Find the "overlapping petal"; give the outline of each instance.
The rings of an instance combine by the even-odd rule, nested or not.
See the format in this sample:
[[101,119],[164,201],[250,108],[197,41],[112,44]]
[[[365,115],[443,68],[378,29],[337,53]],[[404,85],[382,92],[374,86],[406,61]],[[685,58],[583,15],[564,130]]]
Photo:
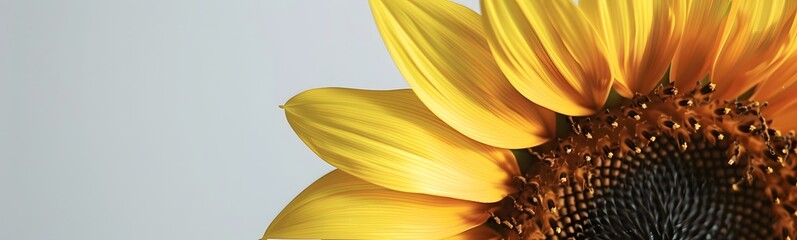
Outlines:
[[687,90],[691,90],[695,88],[696,84],[707,76],[716,57],[720,48],[723,34],[730,9],[730,0],[700,0],[696,1],[679,1],[680,6],[683,11],[676,15],[684,18],[680,24],[685,24],[681,33],[679,45],[673,57],[670,72],[670,80],[675,82],[675,86],[679,89]]
[[669,66],[680,38],[682,23],[678,22],[678,8],[671,0],[619,1],[593,0],[580,0],[578,4],[595,28],[598,35],[606,45],[606,55],[610,66],[613,70],[615,79],[614,88],[620,95],[629,98],[638,93],[646,95],[659,83]]
[[568,115],[577,116],[592,115],[603,107],[611,87],[612,81],[611,72],[601,43],[584,15],[571,0],[543,0],[525,1],[483,0],[481,4],[491,48],[499,66],[515,88],[532,101],[551,110]]
[[729,17],[722,40],[722,45],[716,60],[711,71],[711,80],[717,84],[716,97],[723,99],[733,99],[744,93],[771,75],[782,62],[777,56],[789,39],[789,30],[792,26],[797,8],[797,2],[786,0],[774,0],[772,1],[736,1],[731,4]]
[[525,148],[539,145],[555,136],[555,113],[530,102],[514,89],[501,72],[491,54],[484,32],[480,16],[475,12],[458,4],[442,0],[410,1],[396,1],[372,0],[371,4],[375,19],[385,42],[398,67],[413,90],[429,109],[445,122],[468,137],[487,144],[504,148]]
[[509,150],[489,146],[475,141],[461,134],[443,122],[430,112],[410,90],[374,91],[334,88],[325,88],[306,91],[290,99],[284,106],[288,120],[299,137],[320,157],[339,169],[378,185],[398,191],[428,194],[481,202],[496,202],[514,190],[510,183],[513,176],[520,175],[516,160]]
[[339,170],[335,170],[315,182],[295,198],[274,220],[264,234],[264,239],[275,238],[311,238],[334,239],[441,239],[462,233],[481,224],[489,217],[485,204],[448,198],[394,191],[367,182]]

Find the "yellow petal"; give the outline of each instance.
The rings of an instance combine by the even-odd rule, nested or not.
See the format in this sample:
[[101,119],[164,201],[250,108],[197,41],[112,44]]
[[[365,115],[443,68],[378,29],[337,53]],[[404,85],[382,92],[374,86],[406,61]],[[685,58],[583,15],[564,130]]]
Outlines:
[[444,240],[495,240],[502,239],[501,235],[489,227],[485,225],[481,225],[452,237],[447,238]]
[[747,91],[756,84],[769,77],[778,65],[776,56],[783,46],[789,39],[789,30],[794,19],[794,14],[797,7],[797,2],[786,0],[775,0],[771,1],[737,1],[731,4],[730,13],[723,40],[723,44],[712,69],[711,78],[713,82],[717,83],[716,96],[720,99],[733,99]]
[[321,158],[343,171],[378,185],[398,191],[428,194],[481,202],[495,202],[514,190],[510,178],[519,175],[517,162],[509,150],[492,147],[468,138],[447,125],[430,112],[410,90],[374,91],[334,88],[325,88],[306,91],[290,99],[284,106],[288,120],[299,137]]
[[335,170],[315,182],[295,198],[274,220],[264,234],[264,238],[312,238],[335,239],[439,239],[458,234],[483,223],[488,218],[487,205],[468,201],[418,194],[400,192],[387,189],[364,181],[339,170]]
[[486,40],[480,16],[472,10],[452,2],[437,0],[415,1],[390,1],[372,0],[371,3],[375,19],[385,42],[398,67],[413,90],[429,109],[445,122],[465,135],[483,143],[504,148],[526,148],[542,144],[555,136],[555,113],[530,102],[514,89],[498,68],[493,58]]
[[601,109],[608,95],[612,82],[611,72],[606,59],[603,54],[602,43],[598,40],[594,31],[583,14],[571,0],[546,0],[524,1],[484,0],[482,4],[482,11],[486,20],[487,33],[491,48],[499,66],[511,83],[517,89],[526,97],[539,105],[563,114],[575,116],[591,115]]
[[756,92],[751,98],[758,101],[768,101],[770,105],[768,108],[775,107],[771,104],[775,104],[776,100],[774,99],[779,99],[786,100],[784,99],[794,98],[794,91],[797,81],[797,54],[790,57],[776,70],[772,74],[769,78],[762,81],[756,88]]
[[606,56],[615,74],[615,81],[614,88],[621,95],[628,98],[632,98],[636,92],[646,96],[661,80],[670,64],[679,39],[681,25],[676,20],[676,8],[669,0],[617,1],[593,0],[580,0],[579,6],[596,29],[598,35],[606,45]]
[[687,91],[694,89],[697,83],[706,77],[715,59],[721,45],[722,36],[730,7],[730,0],[698,0],[696,1],[682,1],[678,2],[685,7],[684,13],[677,15],[681,16],[685,15],[685,19],[680,24],[684,24],[680,39],[679,45],[674,55],[670,71],[670,80],[675,82],[675,86],[679,89]]
[[[794,118],[785,118],[781,115],[788,114],[796,109],[797,109],[797,97],[795,97],[795,92],[797,92],[797,76],[793,75],[785,76],[781,76],[778,73],[778,76],[773,75],[773,77],[767,80],[764,85],[758,86],[756,95],[753,96],[753,100],[761,102],[767,102],[768,106],[762,109],[762,113],[765,117],[770,118],[774,117],[780,122],[784,121],[789,121]],[[786,69],[780,69],[785,72],[791,72],[791,74],[797,74],[797,71],[795,65],[791,65]],[[764,93],[772,92],[768,94]]]
[[768,118],[774,120],[770,126],[780,131],[785,134],[793,130],[797,130],[797,121],[794,120],[797,119],[797,104],[791,104],[785,108],[785,110],[777,114],[775,114]]
[[[778,114],[791,106],[797,99],[794,94],[797,89],[797,24],[792,24],[790,34],[789,40],[779,52],[775,60],[779,65],[773,71],[770,77],[763,80],[757,86],[754,94],[751,99],[763,102],[768,102],[768,107],[764,108],[762,112],[767,116],[772,116]],[[782,59],[782,61],[777,61],[777,59]]]
[[762,81],[756,88],[756,93],[750,98],[760,102],[767,102],[768,106],[761,111],[767,117],[777,115],[793,107],[797,100],[794,93],[797,92],[797,55],[793,54],[786,58],[780,66],[774,71],[770,77]]

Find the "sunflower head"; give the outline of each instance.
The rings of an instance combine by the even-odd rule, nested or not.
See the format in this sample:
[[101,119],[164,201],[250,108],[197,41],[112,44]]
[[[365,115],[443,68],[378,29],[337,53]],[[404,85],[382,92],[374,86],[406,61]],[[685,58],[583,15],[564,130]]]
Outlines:
[[502,210],[493,213],[492,226],[511,229],[522,238],[543,234],[551,238],[630,239],[716,238],[725,239],[770,239],[774,232],[792,233],[791,219],[795,213],[791,205],[783,204],[782,196],[795,194],[793,177],[794,159],[790,153],[795,143],[794,134],[784,135],[768,126],[770,122],[760,112],[767,105],[752,101],[723,101],[710,98],[716,85],[708,84],[680,95],[675,87],[658,87],[651,96],[639,96],[627,103],[591,117],[569,118],[571,133],[556,144],[531,150],[531,164],[523,177],[517,177],[520,191],[503,201]]
[[283,210],[266,230],[265,238],[398,239],[791,239],[797,237],[797,140],[793,90],[797,90],[797,28],[794,22],[797,4],[790,1],[618,1],[584,0],[518,1],[482,0],[480,14],[458,4],[445,1],[370,0],[374,17],[389,51],[411,89],[386,91],[329,88],[310,90],[299,94],[283,105],[289,123],[309,148],[337,169],[310,186]]

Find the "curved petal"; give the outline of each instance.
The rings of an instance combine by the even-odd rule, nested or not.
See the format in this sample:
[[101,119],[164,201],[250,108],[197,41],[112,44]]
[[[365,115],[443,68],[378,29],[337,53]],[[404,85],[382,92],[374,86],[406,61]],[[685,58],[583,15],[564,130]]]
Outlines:
[[789,30],[793,21],[797,3],[787,0],[776,0],[772,1],[737,1],[731,4],[730,14],[723,39],[722,47],[713,66],[711,77],[712,81],[718,85],[714,95],[722,99],[734,99],[764,79],[768,78],[779,64],[777,55],[789,38]]
[[487,34],[490,45],[499,66],[509,80],[525,97],[542,106],[560,113],[573,116],[581,116],[594,114],[603,106],[610,90],[612,82],[611,70],[603,53],[602,43],[598,40],[594,31],[583,14],[571,0],[546,0],[524,1],[485,0],[481,3],[486,22]]
[[486,40],[480,16],[471,10],[455,3],[441,0],[411,1],[392,1],[372,0],[371,4],[374,16],[386,45],[398,67],[413,90],[429,109],[445,122],[468,137],[490,145],[505,148],[526,148],[542,144],[555,136],[555,113],[530,102],[514,89],[500,71],[493,58]]
[[669,66],[678,43],[682,25],[677,22],[675,5],[668,0],[618,1],[592,0],[580,0],[579,6],[595,28],[598,35],[606,45],[606,55],[615,75],[614,89],[621,95],[627,98],[632,98],[636,92],[646,95],[658,85]]
[[438,239],[459,234],[484,222],[489,217],[485,204],[440,197],[394,191],[364,181],[339,170],[335,170],[315,182],[295,198],[274,220],[264,234],[264,238],[313,238],[336,239]]
[[284,106],[288,120],[299,137],[320,157],[341,170],[375,184],[398,191],[428,194],[481,202],[496,202],[515,190],[511,183],[511,178],[519,174],[517,163],[511,151],[485,145],[466,137],[447,125],[430,112],[410,90],[374,91],[334,88],[325,88],[306,91],[290,99]]
[[730,0],[700,0],[698,1],[680,1],[679,3],[683,5],[685,13],[682,13],[685,17],[683,29],[680,38],[679,45],[673,57],[670,72],[670,80],[675,82],[675,87],[688,91],[694,89],[697,83],[706,77],[709,72],[719,50],[721,45],[722,36],[730,7]]
[[497,240],[502,239],[502,236],[495,231],[489,227],[485,225],[481,225],[452,237],[446,238],[444,240]]
[[790,32],[789,40],[778,54],[778,59],[783,59],[778,66],[774,70],[770,77],[761,81],[756,87],[755,92],[751,99],[763,102],[768,102],[768,107],[764,108],[762,112],[767,116],[771,116],[776,115],[788,108],[797,101],[797,97],[795,97],[794,92],[797,91],[797,24],[792,24]]

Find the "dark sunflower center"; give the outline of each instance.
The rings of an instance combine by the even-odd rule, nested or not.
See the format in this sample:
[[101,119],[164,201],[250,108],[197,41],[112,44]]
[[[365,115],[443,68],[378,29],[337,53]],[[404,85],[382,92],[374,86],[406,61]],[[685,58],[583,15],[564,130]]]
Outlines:
[[797,236],[797,143],[797,133],[784,134],[768,126],[773,122],[760,114],[766,104],[753,101],[729,101],[712,99],[713,83],[680,94],[672,87],[662,86],[649,96],[639,96],[618,107],[609,109],[590,117],[568,118],[570,130],[555,142],[529,150],[527,156],[518,156],[526,165],[523,175],[516,177],[518,191],[508,196],[492,214],[490,224],[510,239],[774,239],[790,239]]
[[613,158],[596,167],[596,174],[591,181],[593,189],[589,190],[574,183],[563,187],[563,206],[559,210],[558,231],[551,232],[551,238],[600,239],[768,239],[772,234],[774,217],[771,210],[771,202],[765,194],[763,184],[736,184],[744,175],[745,169],[739,165],[727,165],[728,143],[711,144],[695,135],[691,142],[693,147],[681,152],[674,138],[663,137],[643,148],[640,153],[632,153],[620,158]]

